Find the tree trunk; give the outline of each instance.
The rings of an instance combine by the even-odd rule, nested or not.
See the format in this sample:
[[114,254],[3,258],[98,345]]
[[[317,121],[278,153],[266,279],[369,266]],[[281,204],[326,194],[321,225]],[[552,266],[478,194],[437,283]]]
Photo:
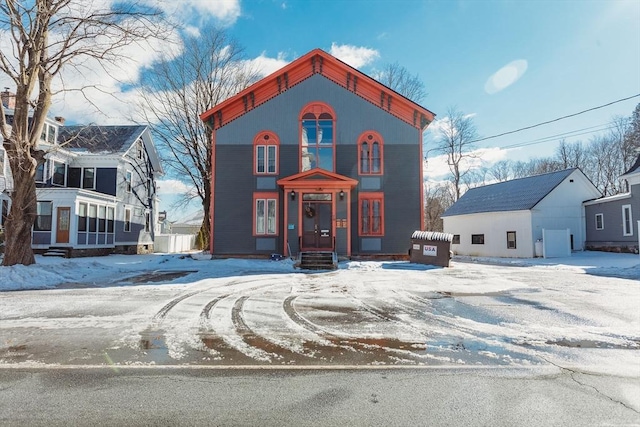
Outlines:
[[210,248],[211,228],[211,223],[209,215],[210,211],[210,197],[205,195],[205,200],[203,200],[203,211],[204,213],[203,220],[198,236],[198,243],[199,249],[207,250]]
[[8,266],[19,264],[28,265],[34,264],[35,260],[31,244],[32,227],[36,216],[36,193],[33,173],[34,167],[28,160],[23,158],[28,161],[13,162],[12,167],[14,187],[11,199],[11,208],[5,224],[5,251],[3,265]]

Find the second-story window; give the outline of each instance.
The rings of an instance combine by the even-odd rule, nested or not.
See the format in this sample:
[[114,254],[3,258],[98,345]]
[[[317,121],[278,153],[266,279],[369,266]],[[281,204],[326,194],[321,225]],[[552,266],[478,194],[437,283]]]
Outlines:
[[0,176],[4,176],[5,174],[5,151],[2,149],[0,149]]
[[93,168],[83,168],[82,175],[83,173],[82,182],[82,188],[85,189],[95,189],[95,169]]
[[376,132],[366,132],[358,139],[359,163],[359,174],[364,175],[377,175],[383,173],[383,145],[382,138]]
[[300,140],[301,172],[315,168],[321,168],[333,172],[335,169],[334,165],[335,155],[334,145],[335,121],[335,114],[329,106],[319,103],[313,103],[306,106],[301,113],[301,136]]
[[47,164],[46,160],[44,163],[39,164],[36,168],[35,177],[35,181],[41,183],[45,182],[46,181],[46,177],[45,173],[46,169],[46,162]]
[[126,192],[130,193],[132,190],[132,172],[130,171],[126,171],[125,179],[126,183],[125,185],[126,191]]
[[278,150],[279,142],[277,137],[273,134],[269,132],[263,132],[256,137],[254,141],[254,155],[255,165],[254,170],[256,174],[277,174],[278,170]]
[[53,161],[53,175],[52,184],[59,186],[66,186],[66,166],[63,162]]
[[57,128],[51,124],[45,123],[42,130],[41,136],[41,140],[51,144],[55,144],[56,142],[56,134]]

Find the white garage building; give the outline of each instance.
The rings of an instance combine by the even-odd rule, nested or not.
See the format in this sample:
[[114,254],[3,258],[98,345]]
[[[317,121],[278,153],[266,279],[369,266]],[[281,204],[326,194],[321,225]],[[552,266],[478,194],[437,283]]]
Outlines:
[[462,197],[443,214],[444,232],[453,234],[452,251],[458,255],[530,258],[541,254],[536,254],[536,242],[545,236],[543,248],[546,256],[569,255],[571,250],[583,250],[586,239],[586,232],[583,202],[600,197],[600,193],[579,168],[565,170],[483,186],[468,190]]

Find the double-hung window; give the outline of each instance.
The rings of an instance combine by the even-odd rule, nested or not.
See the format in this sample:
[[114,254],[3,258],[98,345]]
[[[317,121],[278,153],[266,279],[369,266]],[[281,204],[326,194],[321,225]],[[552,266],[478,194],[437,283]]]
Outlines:
[[66,186],[66,166],[63,162],[53,161],[53,175],[52,184],[59,186]]
[[623,205],[622,208],[623,231],[623,236],[632,236],[633,234],[632,213],[631,209],[631,205]]
[[278,174],[278,152],[279,142],[275,134],[268,132],[263,132],[256,137],[254,141],[254,158],[255,164],[254,168],[255,174]]
[[131,209],[129,208],[125,208],[124,211],[124,219],[123,224],[124,226],[123,231],[126,232],[130,232],[131,230]]
[[125,188],[127,193],[130,193],[132,190],[132,172],[130,171],[126,171],[125,176]]
[[380,236],[384,235],[384,198],[382,193],[360,193],[359,198],[359,234],[362,236]]
[[36,205],[36,217],[33,230],[36,231],[52,231],[52,201],[38,201]]
[[595,226],[596,230],[603,230],[604,228],[603,214],[601,213],[599,213],[595,215]]
[[85,189],[95,189],[95,169],[93,168],[83,168],[82,173],[82,188]]
[[278,235],[278,230],[277,225],[278,217],[277,213],[278,209],[278,193],[254,193],[253,202],[254,200],[254,235],[258,236],[271,235]]

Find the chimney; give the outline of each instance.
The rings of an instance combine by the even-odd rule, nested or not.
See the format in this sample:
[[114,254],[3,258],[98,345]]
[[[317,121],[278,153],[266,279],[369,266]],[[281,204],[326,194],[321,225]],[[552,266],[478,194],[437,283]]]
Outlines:
[[15,94],[9,92],[9,88],[5,86],[5,91],[1,92],[0,95],[1,101],[4,107],[7,108],[11,109],[15,109]]
[[55,119],[55,121],[61,125],[64,125],[65,121],[65,118],[61,116],[57,116],[53,119]]

